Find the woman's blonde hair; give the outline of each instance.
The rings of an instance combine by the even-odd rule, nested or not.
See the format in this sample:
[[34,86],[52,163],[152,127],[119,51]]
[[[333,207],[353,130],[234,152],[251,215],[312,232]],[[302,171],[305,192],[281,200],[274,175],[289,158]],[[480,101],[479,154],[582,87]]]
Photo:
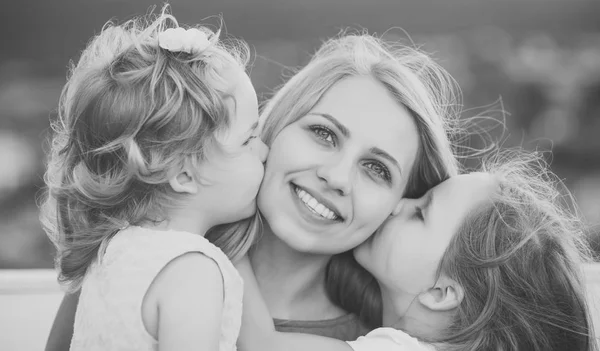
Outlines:
[[[245,43],[235,40],[219,41],[220,31],[214,32],[204,26],[197,28],[206,33],[211,43],[204,51],[190,53],[170,51],[159,47],[158,34],[169,28],[179,27],[175,18],[169,14],[167,5],[159,15],[136,18],[121,25],[108,24],[89,43],[76,64],[71,64],[69,77],[60,97],[58,116],[52,125],[54,131],[46,174],[47,196],[42,205],[42,223],[48,235],[57,247],[57,266],[60,271],[59,281],[70,283],[72,289],[78,288],[88,267],[102,252],[109,239],[122,227],[166,220],[168,209],[177,206],[178,198],[168,185],[168,179],[186,164],[196,165],[209,155],[209,151],[220,148],[214,137],[215,131],[229,127],[230,118],[225,99],[232,86],[223,76],[223,68],[236,66],[243,69],[248,61],[248,49]],[[244,254],[253,239],[230,232],[225,252],[232,257]]]
[[[264,122],[263,139],[269,146],[282,129],[306,115],[329,89],[344,78],[354,76],[371,76],[385,86],[396,100],[410,112],[418,129],[419,137],[418,153],[404,193],[404,197],[419,197],[429,189],[449,177],[458,173],[458,164],[454,156],[447,132],[452,129],[457,118],[458,97],[455,83],[447,73],[427,55],[415,49],[401,45],[392,45],[369,34],[347,34],[324,43],[308,64],[292,77],[272,98],[265,106],[262,114]],[[343,308],[360,316],[362,320],[371,326],[377,326],[381,319],[379,289],[372,276],[356,263],[350,251],[333,257],[328,266],[327,282],[330,298]]]
[[491,205],[478,209],[468,216],[451,242],[440,263],[438,271],[456,280],[464,289],[464,298],[458,310],[454,323],[442,341],[448,345],[443,350],[508,350],[549,351],[569,350],[578,351],[597,350],[587,303],[581,264],[591,259],[583,227],[575,212],[572,198],[566,190],[560,191],[558,186],[563,184],[550,172],[540,156],[516,151],[503,151],[483,162],[483,171],[497,175],[500,185]]

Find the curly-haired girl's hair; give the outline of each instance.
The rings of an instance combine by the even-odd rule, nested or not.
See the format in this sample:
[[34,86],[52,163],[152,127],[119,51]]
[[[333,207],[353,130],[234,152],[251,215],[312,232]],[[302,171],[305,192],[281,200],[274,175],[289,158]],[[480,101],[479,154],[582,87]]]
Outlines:
[[[231,88],[223,76],[223,68],[235,66],[245,68],[249,54],[247,44],[231,39],[219,41],[220,30],[214,32],[206,27],[197,28],[206,33],[211,43],[205,51],[188,53],[165,50],[158,45],[158,34],[167,28],[180,27],[166,6],[160,14],[137,18],[120,25],[109,23],[88,44],[77,63],[71,63],[69,78],[61,94],[57,118],[52,124],[54,133],[45,176],[47,195],[42,205],[41,219],[46,232],[57,247],[57,266],[60,272],[59,280],[70,284],[71,289],[78,288],[87,269],[102,253],[108,241],[119,229],[129,225],[160,222],[165,219],[168,209],[177,206],[178,197],[168,186],[167,179],[187,164],[196,165],[208,156],[209,151],[220,147],[214,137],[215,131],[228,127],[230,123],[229,111],[224,100]],[[232,258],[245,253],[253,238],[240,235],[238,231],[229,231],[220,240],[226,244],[225,252]]]

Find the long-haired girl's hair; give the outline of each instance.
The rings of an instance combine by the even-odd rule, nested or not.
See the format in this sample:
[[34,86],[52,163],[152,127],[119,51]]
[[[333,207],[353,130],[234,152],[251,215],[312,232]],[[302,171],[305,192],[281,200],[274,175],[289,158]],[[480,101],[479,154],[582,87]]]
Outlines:
[[451,242],[440,263],[438,271],[457,281],[464,289],[464,299],[459,307],[454,323],[442,340],[446,345],[443,350],[501,350],[554,351],[565,350],[582,351],[597,350],[583,279],[583,263],[592,260],[584,230],[571,197],[557,177],[550,172],[540,156],[516,151],[505,151],[485,160],[483,170],[498,175],[500,186],[490,205],[482,207],[469,215]]
[[[196,165],[220,146],[214,137],[215,131],[229,127],[230,115],[224,99],[231,87],[222,74],[224,68],[236,66],[244,68],[248,59],[248,49],[245,43],[231,39],[219,41],[220,30],[214,32],[204,26],[197,28],[206,33],[211,43],[205,51],[188,53],[165,50],[158,45],[158,34],[166,29],[180,27],[166,6],[159,15],[137,18],[120,25],[109,23],[88,44],[77,63],[72,63],[67,82],[61,94],[57,118],[52,124],[54,133],[45,176],[47,195],[42,206],[41,219],[46,232],[57,247],[57,266],[60,272],[59,280],[70,284],[71,289],[78,288],[87,269],[101,254],[108,241],[121,227],[165,220],[169,209],[177,206],[179,197],[168,187],[168,179],[186,164]],[[231,258],[244,254],[253,239],[231,231],[228,236],[220,239],[227,243],[225,251]]]
[[[382,83],[397,101],[409,111],[417,127],[419,135],[419,147],[415,163],[410,173],[404,197],[419,197],[429,189],[458,172],[458,167],[449,138],[458,116],[458,91],[453,78],[427,55],[413,48],[398,44],[393,45],[371,35],[358,33],[343,35],[325,42],[307,65],[292,77],[272,98],[264,107],[262,115],[264,123],[262,138],[269,146],[282,129],[306,115],[329,89],[342,79],[353,76],[370,76]],[[381,299],[378,286],[372,276],[356,263],[350,251],[333,257],[328,265],[326,282],[328,293],[332,301],[347,311],[356,314],[371,328],[381,324]]]

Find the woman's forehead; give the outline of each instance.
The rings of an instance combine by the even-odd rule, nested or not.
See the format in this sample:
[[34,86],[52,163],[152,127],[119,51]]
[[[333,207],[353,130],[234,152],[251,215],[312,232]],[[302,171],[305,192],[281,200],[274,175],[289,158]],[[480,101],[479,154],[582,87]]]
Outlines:
[[416,155],[418,147],[418,131],[413,117],[405,107],[399,103],[384,85],[370,76],[353,76],[339,81],[331,87],[311,110],[309,114],[325,114],[331,116],[343,126],[349,137],[358,142],[362,142],[367,148],[377,148],[393,156],[401,165],[410,166]]

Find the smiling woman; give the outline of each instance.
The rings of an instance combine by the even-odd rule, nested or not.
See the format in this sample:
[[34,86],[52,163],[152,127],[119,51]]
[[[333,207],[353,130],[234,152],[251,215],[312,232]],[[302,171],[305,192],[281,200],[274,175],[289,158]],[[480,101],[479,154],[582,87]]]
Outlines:
[[455,118],[454,82],[430,57],[416,50],[402,46],[391,46],[370,35],[347,35],[326,42],[307,65],[286,83],[268,103],[263,112],[263,140],[272,148],[266,164],[265,175],[258,197],[258,206],[265,220],[263,234],[250,257],[263,295],[279,330],[324,335],[346,340],[353,339],[381,323],[377,286],[372,277],[357,264],[349,251],[369,237],[386,218],[395,211],[401,197],[417,197],[449,176],[457,173],[457,165],[446,133]]

